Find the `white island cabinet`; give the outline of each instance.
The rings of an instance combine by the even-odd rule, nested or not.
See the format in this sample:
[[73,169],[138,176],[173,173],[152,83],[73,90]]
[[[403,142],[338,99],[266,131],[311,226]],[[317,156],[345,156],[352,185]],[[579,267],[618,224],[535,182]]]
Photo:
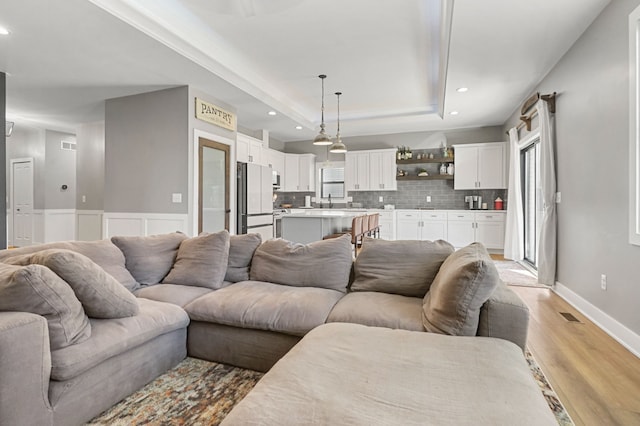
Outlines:
[[363,213],[337,210],[335,211],[328,211],[324,210],[318,211],[311,210],[306,212],[285,215],[282,219],[282,238],[296,243],[307,244],[316,241],[320,241],[326,236],[350,228],[353,217]]

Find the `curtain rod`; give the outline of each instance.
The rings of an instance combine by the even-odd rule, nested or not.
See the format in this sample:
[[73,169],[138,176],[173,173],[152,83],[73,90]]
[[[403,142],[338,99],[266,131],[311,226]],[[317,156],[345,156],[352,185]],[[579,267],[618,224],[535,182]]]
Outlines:
[[[550,94],[541,95],[537,92],[526,100],[521,108],[521,112],[520,121],[515,127],[517,131],[518,131],[524,127],[526,127],[527,132],[531,130],[531,123],[533,118],[539,114],[537,109],[533,110],[529,115],[524,114],[536,104],[539,99],[544,100],[548,105],[550,113],[555,113],[555,103],[557,92]],[[506,133],[509,134],[508,130]]]

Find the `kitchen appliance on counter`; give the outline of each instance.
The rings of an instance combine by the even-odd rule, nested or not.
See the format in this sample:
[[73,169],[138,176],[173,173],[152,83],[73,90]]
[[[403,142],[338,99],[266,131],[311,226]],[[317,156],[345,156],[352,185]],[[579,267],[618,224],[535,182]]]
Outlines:
[[478,210],[482,209],[482,197],[480,196],[474,195],[472,196],[465,196],[465,203],[467,203],[470,210]]
[[250,163],[245,163],[237,162],[237,234],[259,233],[264,241],[274,237],[273,220],[273,186],[272,182],[273,176],[272,169],[268,167]]

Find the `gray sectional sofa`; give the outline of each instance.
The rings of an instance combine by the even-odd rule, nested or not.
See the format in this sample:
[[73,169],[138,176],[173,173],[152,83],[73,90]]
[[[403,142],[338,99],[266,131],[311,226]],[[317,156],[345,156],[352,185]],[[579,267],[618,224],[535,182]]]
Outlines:
[[257,234],[231,236],[225,231],[191,238],[179,233],[146,237],[120,237],[94,242],[61,242],[0,252],[0,424],[78,424],[87,421],[189,356],[266,372],[309,332],[326,323],[348,323],[425,333],[493,337],[513,342],[523,351],[527,333],[528,310],[519,298],[501,282],[485,249],[477,243],[456,252],[447,242],[366,240],[357,260],[353,262],[349,235],[306,245],[294,245],[279,239],[262,242]]

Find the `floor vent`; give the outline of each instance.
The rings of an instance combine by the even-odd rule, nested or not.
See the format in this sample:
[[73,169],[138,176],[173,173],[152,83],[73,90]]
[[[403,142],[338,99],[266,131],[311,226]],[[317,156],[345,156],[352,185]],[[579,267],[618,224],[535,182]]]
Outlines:
[[581,323],[579,319],[574,316],[573,314],[566,312],[560,312],[560,316],[561,314],[568,322],[572,322]]

